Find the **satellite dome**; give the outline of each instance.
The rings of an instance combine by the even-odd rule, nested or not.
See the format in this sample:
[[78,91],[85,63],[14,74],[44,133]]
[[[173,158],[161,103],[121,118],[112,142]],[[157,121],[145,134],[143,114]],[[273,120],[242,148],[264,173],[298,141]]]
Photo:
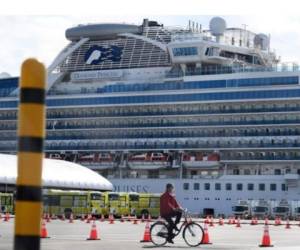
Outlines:
[[215,17],[210,20],[209,27],[212,35],[217,36],[223,35],[226,28],[226,22],[223,18],[219,17]]
[[0,72],[0,79],[3,78],[8,78],[12,76],[10,74],[6,72],[2,72],[1,74]]
[[258,47],[262,49],[263,50],[267,50],[269,46],[270,40],[269,42],[269,37],[265,34],[260,33],[260,34],[255,35],[254,39],[254,43],[255,47]]

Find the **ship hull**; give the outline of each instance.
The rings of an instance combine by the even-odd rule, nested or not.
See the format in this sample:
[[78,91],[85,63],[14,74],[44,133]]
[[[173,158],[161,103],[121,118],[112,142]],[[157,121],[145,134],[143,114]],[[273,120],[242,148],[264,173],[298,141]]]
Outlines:
[[[238,176],[230,175],[212,179],[211,179],[136,179],[116,179],[118,178],[109,179],[114,186],[114,191],[123,191],[127,192],[131,191],[136,192],[159,193],[164,192],[167,183],[171,183],[175,186],[176,198],[180,202],[181,206],[187,208],[190,212],[201,215],[205,214],[208,210],[212,211],[215,215],[225,215],[227,216],[232,214],[232,206],[239,200],[256,200],[263,199],[269,201],[278,201],[282,199],[291,200],[300,200],[300,194],[298,186],[289,188],[288,191],[277,190],[276,192],[267,190],[263,191],[247,191],[247,183],[253,183],[256,188],[262,183],[266,184],[266,188],[272,184],[276,183],[278,187],[285,183],[284,176]],[[234,190],[238,184],[243,183],[244,187],[243,191]],[[233,191],[225,190],[226,183],[231,183]],[[222,190],[215,190],[216,183],[220,184]],[[210,190],[205,190],[205,186],[210,185]]]

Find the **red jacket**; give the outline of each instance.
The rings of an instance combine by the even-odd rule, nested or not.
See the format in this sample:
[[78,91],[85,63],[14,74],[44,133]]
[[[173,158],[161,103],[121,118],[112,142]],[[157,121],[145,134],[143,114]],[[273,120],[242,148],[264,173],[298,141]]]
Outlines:
[[173,212],[175,208],[179,208],[179,205],[176,200],[174,196],[167,192],[166,192],[162,194],[160,198],[160,215],[163,216],[167,215]]

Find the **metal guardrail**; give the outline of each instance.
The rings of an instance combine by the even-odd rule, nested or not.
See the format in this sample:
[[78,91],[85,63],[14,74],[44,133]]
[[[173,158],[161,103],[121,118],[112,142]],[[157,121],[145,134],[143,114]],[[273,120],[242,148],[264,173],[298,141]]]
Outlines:
[[265,67],[232,67],[222,66],[224,67],[218,66],[211,66],[207,68],[197,69],[193,70],[189,70],[184,73],[180,71],[181,72],[170,72],[166,74],[166,78],[173,78],[187,76],[201,75],[228,74],[242,73],[259,72],[300,72],[300,68],[299,64],[291,63],[284,64],[279,64],[275,66]]

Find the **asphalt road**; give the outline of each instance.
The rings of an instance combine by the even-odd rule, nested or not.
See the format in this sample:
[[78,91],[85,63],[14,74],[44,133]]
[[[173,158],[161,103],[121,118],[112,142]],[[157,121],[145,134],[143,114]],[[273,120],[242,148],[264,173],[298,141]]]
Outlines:
[[[154,247],[152,243],[140,243],[144,233],[145,223],[139,223],[136,225],[131,222],[124,222],[116,221],[112,225],[107,221],[103,222],[97,221],[96,223],[99,235],[101,239],[97,241],[87,241],[86,239],[89,235],[91,228],[91,224],[77,220],[72,223],[66,221],[54,220],[46,224],[50,239],[42,239],[42,249],[47,250],[64,250],[68,249],[75,250],[115,250],[131,250],[152,248],[161,249],[180,249],[189,248],[185,243],[181,237],[175,238],[175,245],[169,244],[162,248]],[[262,240],[264,225],[258,225],[252,226],[248,224],[242,224],[239,229],[234,225],[229,225],[208,227],[209,235],[212,245],[201,245],[197,248],[204,249],[221,249],[219,250],[234,249],[244,250],[260,249],[258,246]],[[290,229],[286,229],[284,225],[280,226],[269,225],[271,242],[275,246],[271,249],[295,249],[300,250],[300,227],[294,222]],[[0,221],[0,250],[13,249],[13,218],[8,222]]]

